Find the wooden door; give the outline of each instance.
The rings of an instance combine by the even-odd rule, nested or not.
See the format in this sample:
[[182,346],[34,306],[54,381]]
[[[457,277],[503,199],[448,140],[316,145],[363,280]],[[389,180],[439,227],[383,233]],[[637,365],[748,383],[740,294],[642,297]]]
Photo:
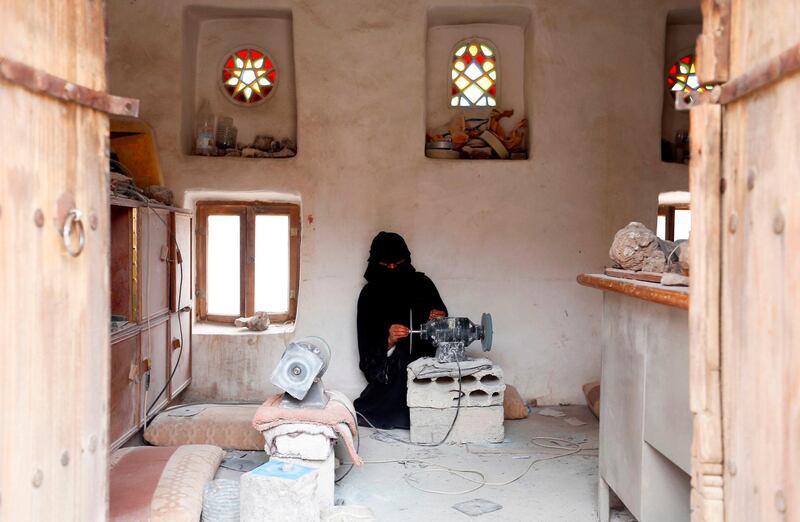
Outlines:
[[[0,8],[0,144],[0,328],[0,521],[102,520],[106,517],[108,428],[109,317],[110,313],[108,287],[109,238],[107,156],[108,119],[105,114],[65,98],[85,92],[74,88],[76,84],[101,92],[105,90],[104,2],[82,0],[6,0]],[[61,232],[67,224],[68,244],[74,255],[69,255]],[[86,244],[78,254],[81,229]],[[66,89],[51,77],[70,81]],[[25,65],[34,67],[41,73],[31,74]]]
[[139,274],[142,300],[142,322],[168,313],[170,304],[169,295],[170,286],[169,279],[170,227],[170,211],[144,207],[139,209],[140,236],[139,257],[141,261]]
[[761,521],[800,520],[800,275],[800,79],[800,3],[786,0],[704,0],[704,31],[699,41],[700,80],[723,84],[716,94],[716,103],[692,110],[692,294],[691,299],[692,407],[695,414],[693,452],[694,520]]
[[151,416],[156,413],[165,405],[169,398],[168,392],[165,388],[169,374],[169,352],[170,348],[169,337],[169,316],[162,316],[161,318],[151,321],[149,329],[142,329],[142,359],[150,360],[149,381],[145,377],[145,384],[149,386],[143,386],[142,419],[149,412]]
[[[142,402],[140,398],[141,378],[144,371],[141,361],[141,351],[140,344],[142,335],[137,327],[115,338],[111,345],[111,371],[109,416],[110,420],[109,439],[112,449],[124,442],[131,434],[137,430],[141,417],[140,411]],[[144,335],[149,334],[145,330]]]
[[191,380],[191,362],[192,354],[191,331],[191,308],[184,311],[170,314],[170,323],[171,351],[170,368],[174,368],[174,375],[170,384],[171,398],[174,398],[190,384]]

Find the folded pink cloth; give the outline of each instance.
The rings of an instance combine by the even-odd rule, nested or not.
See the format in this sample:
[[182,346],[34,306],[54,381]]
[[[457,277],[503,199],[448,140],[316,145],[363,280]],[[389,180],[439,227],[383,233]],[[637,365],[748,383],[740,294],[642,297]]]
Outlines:
[[[282,408],[280,404],[283,397],[281,393],[270,397],[258,408],[252,421],[253,427],[262,432],[277,426],[290,423],[306,423],[329,426],[333,428],[346,443],[347,449],[353,463],[359,466],[363,464],[362,460],[358,455],[352,443],[353,437],[358,435],[356,422],[353,413],[342,402],[333,399],[328,401],[327,405],[322,409],[312,408]],[[348,428],[351,433],[346,433]]]

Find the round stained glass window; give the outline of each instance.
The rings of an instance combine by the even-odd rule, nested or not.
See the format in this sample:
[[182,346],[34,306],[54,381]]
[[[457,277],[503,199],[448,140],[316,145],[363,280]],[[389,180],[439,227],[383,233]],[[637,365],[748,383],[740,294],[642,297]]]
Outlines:
[[701,85],[697,76],[694,55],[686,55],[681,58],[670,67],[667,78],[667,85],[671,92],[682,92],[689,93],[696,92],[701,93],[705,91],[709,91],[713,89],[713,85]]
[[220,81],[223,91],[232,102],[243,105],[254,105],[265,101],[274,91],[277,77],[274,63],[267,53],[260,49],[252,47],[243,47],[235,50],[225,57],[223,62]]

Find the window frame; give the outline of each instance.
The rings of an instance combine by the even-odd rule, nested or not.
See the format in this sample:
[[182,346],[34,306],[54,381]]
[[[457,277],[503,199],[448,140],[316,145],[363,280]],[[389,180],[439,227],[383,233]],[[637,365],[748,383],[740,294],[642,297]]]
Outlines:
[[[502,76],[499,71],[500,67],[500,58],[498,48],[492,40],[479,36],[473,35],[473,36],[460,40],[451,48],[448,60],[449,66],[447,71],[448,101],[448,107],[452,110],[464,110],[468,111],[475,110],[486,110],[497,109],[500,105],[500,89],[498,85],[498,81]],[[454,82],[452,76],[453,66],[456,56],[456,52],[463,46],[467,46],[472,43],[476,43],[479,45],[486,45],[493,53],[494,70],[496,71],[496,78],[492,80],[496,92],[493,96],[496,105],[477,106],[473,104],[468,106],[452,105],[451,101],[453,96],[452,89]],[[459,96],[463,95],[463,90],[459,89]]]
[[659,205],[657,216],[665,216],[665,235],[664,240],[670,241],[674,241],[675,227],[675,210],[690,210],[690,206],[687,204],[678,204],[670,205],[664,204],[666,205]]
[[[233,324],[236,318],[252,316],[255,312],[254,308],[255,296],[255,216],[260,215],[287,215],[289,219],[289,310],[282,314],[270,314],[270,320],[278,323],[296,320],[299,291],[299,266],[301,231],[300,206],[296,204],[256,201],[201,201],[196,204],[197,225],[196,229],[197,271],[197,282],[195,293],[197,300],[197,318],[202,321]],[[207,237],[208,219],[209,215],[238,215],[240,219],[240,306],[239,315],[232,316],[213,314],[208,314],[206,290],[207,286]]]

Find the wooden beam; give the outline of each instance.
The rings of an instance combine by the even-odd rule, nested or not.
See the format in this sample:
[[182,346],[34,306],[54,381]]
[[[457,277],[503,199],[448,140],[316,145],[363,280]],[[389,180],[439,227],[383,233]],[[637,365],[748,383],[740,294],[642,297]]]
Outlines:
[[32,92],[52,97],[62,101],[71,102],[110,114],[137,117],[139,109],[139,100],[114,96],[104,91],[98,91],[63,79],[7,57],[0,56],[0,78],[8,82],[22,87]]
[[703,17],[703,30],[697,41],[696,63],[699,78],[703,84],[709,83],[716,84],[722,83],[728,80],[729,74],[730,39],[730,22],[731,0],[701,0],[701,6]]
[[745,73],[722,85],[718,103],[725,105],[741,99],[755,91],[800,71],[800,42],[775,57],[759,64]]

